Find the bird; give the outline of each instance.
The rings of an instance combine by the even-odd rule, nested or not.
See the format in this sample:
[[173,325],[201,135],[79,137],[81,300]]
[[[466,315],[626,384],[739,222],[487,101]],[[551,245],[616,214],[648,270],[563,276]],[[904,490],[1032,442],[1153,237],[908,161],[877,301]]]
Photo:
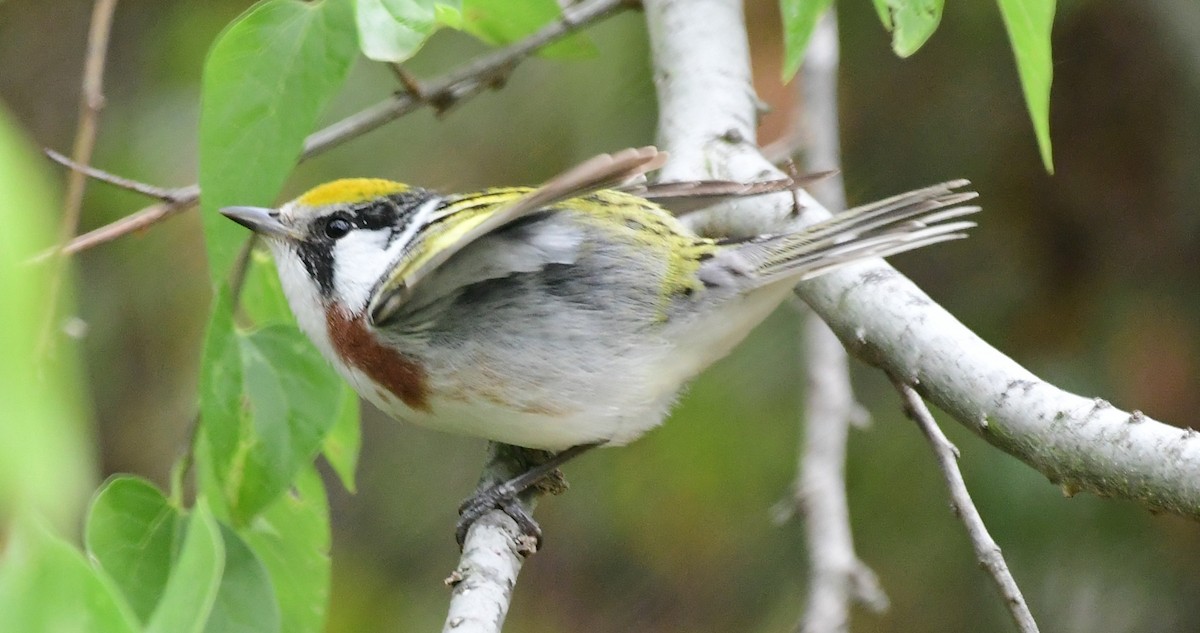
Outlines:
[[[728,353],[787,297],[796,284],[858,259],[885,256],[965,236],[979,207],[962,205],[976,196],[965,180],[951,181],[848,210],[802,230],[742,238],[713,238],[696,234],[663,204],[688,210],[735,196],[756,195],[799,187],[794,180],[742,183],[715,181],[645,184],[643,175],[662,166],[668,156],[652,146],[599,155],[536,187],[502,187],[449,195],[385,179],[349,178],[322,184],[277,208],[225,207],[220,212],[261,236],[274,258],[283,291],[303,333],[361,396],[393,418],[424,427],[551,453],[553,467],[595,445],[625,445],[662,423],[685,383]],[[477,513],[501,502],[489,497],[476,504]]]

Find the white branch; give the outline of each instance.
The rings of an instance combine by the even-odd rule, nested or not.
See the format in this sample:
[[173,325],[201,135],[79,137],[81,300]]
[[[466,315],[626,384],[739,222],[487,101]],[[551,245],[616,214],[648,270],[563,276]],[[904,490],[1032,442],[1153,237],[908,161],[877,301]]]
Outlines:
[[526,554],[517,550],[516,544],[522,537],[515,521],[500,511],[492,511],[482,517],[470,528],[458,567],[445,581],[453,589],[447,617],[443,629],[443,633],[498,633],[502,628],[511,601],[512,593]]
[[[796,499],[804,516],[807,551],[811,563],[808,599],[798,629],[805,633],[834,633],[849,630],[851,602],[857,602],[877,613],[887,610],[889,601],[873,571],[858,558],[854,548],[846,493],[845,470],[846,445],[851,424],[866,418],[866,412],[856,401],[851,388],[848,354],[834,334],[819,317],[808,310],[804,326],[807,378],[804,416],[805,422]],[[793,123],[803,130],[805,171],[841,168],[836,88],[838,61],[837,25],[832,9],[819,22],[812,37],[801,73],[802,113]],[[819,200],[835,211],[845,208],[844,184],[840,173],[814,184]]]
[[[486,513],[472,524],[464,540],[459,565],[445,581],[453,588],[447,617],[442,633],[500,633],[506,617],[518,576],[525,558],[536,551],[536,545],[521,530],[513,519],[499,509]],[[477,490],[482,490],[509,480],[523,472],[528,466],[515,456],[521,450],[492,442],[489,446],[489,458]],[[531,514],[536,496],[540,494],[535,487],[513,500]]]
[[[800,285],[796,291],[828,323],[850,352],[914,385],[920,393],[988,441],[1028,463],[1070,493],[1083,490],[1135,500],[1147,508],[1200,518],[1200,444],[1195,433],[1159,423],[1137,412],[1123,412],[1102,400],[1079,397],[1045,382],[979,338],[888,264],[876,260],[850,265]],[[720,177],[745,181],[779,175],[759,153],[753,142],[755,101],[749,89],[749,74],[740,3],[735,0],[645,0],[660,107],[659,145],[673,154],[665,178]],[[692,213],[694,226],[703,231],[742,235],[781,230],[789,217],[791,196],[779,195],[746,200],[710,213]],[[823,219],[829,213],[808,197],[800,224]]]
[[865,414],[854,399],[850,384],[846,351],[820,318],[809,311],[804,327],[808,381],[805,399],[805,426],[796,501],[804,516],[807,549],[811,565],[808,600],[798,629],[806,633],[829,633],[848,630],[851,601],[855,601],[878,613],[888,609],[888,599],[872,570],[858,559],[853,546],[844,474],[847,437],[852,422]]
[[830,210],[839,211],[846,208],[845,188],[841,161],[837,82],[840,59],[836,13],[831,7],[818,22],[811,37],[798,81],[802,88],[802,101],[803,113],[798,122],[802,128],[805,147],[804,168],[809,172],[840,170],[832,176],[816,182],[810,187],[816,194],[818,199]]
[[[662,181],[708,178],[749,181],[779,178],[783,175],[761,156],[755,143],[759,102],[752,91],[750,63],[741,3],[735,0],[646,0],[644,4],[652,50],[654,77],[659,104],[658,143],[671,154],[671,159],[659,174]],[[785,194],[741,200],[683,218],[704,235],[750,236],[764,232],[764,227],[777,227],[793,210],[793,197]],[[804,206],[817,203],[802,192]]]
[[978,560],[992,578],[1001,594],[1005,605],[1021,633],[1038,633],[1038,628],[1020,590],[1007,566],[999,546],[992,538],[970,496],[957,464],[958,450],[943,433],[926,406],[914,389],[893,376],[892,380],[904,400],[906,414],[916,423],[931,445],[949,492],[953,512],[962,522],[970,539]]

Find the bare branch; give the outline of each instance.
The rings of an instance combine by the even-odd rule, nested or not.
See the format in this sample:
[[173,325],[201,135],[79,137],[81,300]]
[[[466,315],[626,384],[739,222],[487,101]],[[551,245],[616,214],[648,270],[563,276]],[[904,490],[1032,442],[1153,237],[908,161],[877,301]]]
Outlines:
[[992,538],[970,496],[957,463],[959,452],[944,434],[921,398],[911,386],[893,375],[891,379],[903,399],[905,412],[918,426],[930,444],[935,454],[936,460],[950,494],[952,511],[963,523],[981,566],[989,573],[997,587],[1009,612],[1020,631],[1024,633],[1037,633],[1038,628],[1020,590],[1006,564],[999,546]]
[[175,190],[174,201],[154,204],[106,225],[97,228],[73,239],[62,248],[61,252],[66,255],[71,255],[108,242],[128,234],[145,229],[159,222],[195,206],[199,200],[199,188],[197,184]]
[[[117,0],[95,0],[89,29],[80,100],[80,109],[73,149],[73,155],[76,163],[89,163],[94,149],[98,125],[99,114],[104,105],[103,79],[113,15]],[[55,339],[53,333],[57,325],[56,312],[63,283],[65,259],[58,257],[51,269],[45,291],[48,318],[43,327],[39,342],[39,356],[44,356],[52,346]],[[76,171],[69,174],[60,230],[60,243],[65,243],[77,230],[81,213],[83,195],[86,185],[86,175]]]
[[520,531],[515,521],[499,510],[484,515],[472,526],[467,538],[459,565],[445,581],[453,589],[447,617],[442,630],[446,633],[499,633],[506,617],[518,575],[525,557],[514,545],[519,537]]
[[979,338],[894,269],[867,265],[851,267],[803,284],[804,299],[826,320],[853,354],[915,385],[921,394],[988,441],[1040,471],[1069,494],[1082,491],[1134,500],[1149,509],[1200,518],[1200,445],[1194,431],[1175,428],[1153,420],[1139,412],[1125,413],[1102,400],[1079,397],[1045,382]]
[[109,172],[77,162],[52,149],[44,148],[44,153],[52,160],[84,176],[106,183],[149,197],[156,198],[165,202],[175,202],[177,190],[159,187],[113,174]]
[[[849,265],[801,284],[796,291],[828,323],[851,353],[914,384],[920,393],[992,444],[1023,460],[1070,493],[1082,491],[1134,500],[1148,508],[1200,519],[1200,443],[1195,432],[1165,425],[1137,412],[1124,412],[1103,401],[1070,394],[1044,381],[986,343],[885,262],[874,260]],[[740,4],[734,0],[646,0],[660,106],[659,146],[671,153],[672,161],[665,168],[671,179],[719,178],[749,181],[781,177],[753,144],[754,102],[750,95],[745,35],[738,31]],[[801,198],[806,212],[792,219],[793,199],[788,195],[758,197],[686,216],[682,219],[701,232],[744,236],[793,229],[830,217],[827,211],[809,195]]]
[[808,187],[829,210],[835,212],[846,208],[845,186],[841,162],[837,83],[840,58],[838,39],[838,26],[835,9],[830,8],[819,20],[810,39],[798,82],[802,91],[803,115],[796,123],[804,140],[804,170],[811,172],[835,170],[830,177],[815,182]]
[[444,112],[464,100],[489,89],[499,87],[515,67],[540,49],[570,34],[586,25],[605,18],[627,5],[624,0],[592,0],[565,8],[562,17],[525,39],[487,55],[452,72],[440,79],[420,84],[421,90],[416,94],[409,92],[396,95],[311,135],[306,142],[303,158],[307,158],[369,131],[427,105]]
[[[628,0],[590,0],[565,9],[561,18],[521,41],[487,55],[421,87],[421,94],[402,93],[361,111],[312,134],[306,140],[300,160],[305,160],[373,130],[424,106],[433,107],[440,113],[488,89],[498,87],[514,68],[537,51],[587,25],[606,18],[629,5]],[[174,190],[174,202],[152,205],[72,240],[60,250],[65,254],[74,254],[144,228],[191,208],[199,201],[200,192],[199,185],[192,185]],[[76,160],[85,165],[87,160]]]
[[[72,154],[75,164],[90,164],[95,143],[99,114],[105,103],[103,92],[103,79],[113,15],[117,0],[95,0],[88,37],[80,104],[80,112]],[[73,236],[78,225],[83,194],[87,175],[77,170],[69,175],[61,232],[62,240],[66,241]]]

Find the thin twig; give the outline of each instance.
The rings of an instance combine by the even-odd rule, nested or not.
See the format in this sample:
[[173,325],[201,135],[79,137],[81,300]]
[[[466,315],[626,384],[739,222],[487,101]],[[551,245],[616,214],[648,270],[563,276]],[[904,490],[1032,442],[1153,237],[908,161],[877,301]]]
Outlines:
[[175,202],[178,190],[159,187],[113,174],[107,171],[78,162],[50,148],[44,148],[43,152],[52,160],[83,176],[106,183],[149,197],[158,199],[165,202]]
[[177,507],[182,507],[185,500],[185,482],[194,463],[195,447],[200,440],[201,424],[201,414],[197,407],[189,418],[187,424],[187,440],[181,455],[172,466],[169,478],[169,497],[173,505]]
[[963,524],[970,539],[978,560],[994,581],[1012,618],[1022,633],[1037,633],[1038,628],[1021,592],[1009,570],[998,545],[992,538],[970,496],[957,463],[959,452],[943,433],[922,399],[912,386],[894,375],[890,375],[892,381],[904,400],[904,412],[916,423],[934,450],[937,463],[950,492],[952,510]]
[[[300,160],[305,160],[360,136],[422,107],[429,106],[442,112],[466,99],[499,85],[512,69],[538,50],[570,34],[584,26],[603,19],[630,5],[629,0],[591,0],[565,9],[561,18],[525,39],[485,56],[422,86],[423,96],[397,94],[312,134],[306,140]],[[196,205],[200,195],[199,184],[175,189],[174,202],[153,205],[73,239],[60,250],[64,254],[74,254],[150,226]]]
[[197,184],[175,190],[173,202],[156,203],[108,224],[76,237],[63,247],[60,252],[65,255],[71,255],[108,242],[123,236],[146,228],[195,206],[199,200],[199,188]]
[[[72,153],[73,163],[86,165],[91,162],[97,131],[99,115],[104,106],[103,79],[113,15],[117,0],[96,0],[93,9],[87,44],[78,123]],[[83,193],[86,185],[86,174],[75,169],[69,176],[61,232],[62,241],[66,241],[74,235],[79,221]]]
[[306,158],[369,131],[427,105],[443,112],[465,99],[499,86],[512,69],[540,49],[569,35],[581,27],[609,16],[628,5],[624,0],[593,0],[574,5],[564,10],[561,18],[549,24],[527,38],[473,61],[441,78],[422,84],[423,100],[409,94],[399,94],[333,124],[309,137],[306,142],[304,154]]
[[[96,0],[93,9],[87,42],[77,127],[72,153],[75,163],[85,164],[90,163],[95,144],[99,115],[104,106],[103,79],[113,15],[117,0]],[[51,268],[45,291],[47,310],[47,316],[39,342],[39,355],[49,353],[55,339],[53,333],[58,326],[56,313],[66,267],[65,258],[59,258]],[[59,243],[66,243],[76,233],[81,213],[83,193],[86,186],[86,175],[78,171],[74,171],[68,176],[67,191],[64,204]]]
[[418,79],[401,64],[392,62],[387,64],[388,67],[407,93],[419,100],[424,100],[427,92]]
[[244,242],[234,262],[229,278],[230,297],[233,313],[238,313],[246,278],[250,268],[254,249],[258,241],[258,234],[251,232]]

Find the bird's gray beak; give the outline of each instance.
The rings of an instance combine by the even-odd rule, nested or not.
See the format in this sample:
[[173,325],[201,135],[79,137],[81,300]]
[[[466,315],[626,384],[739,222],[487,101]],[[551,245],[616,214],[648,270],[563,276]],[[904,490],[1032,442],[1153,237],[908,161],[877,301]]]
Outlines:
[[272,209],[253,207],[226,207],[219,210],[222,214],[241,225],[259,234],[266,236],[276,236],[290,239],[294,237],[293,232],[285,225],[279,221],[277,212]]

